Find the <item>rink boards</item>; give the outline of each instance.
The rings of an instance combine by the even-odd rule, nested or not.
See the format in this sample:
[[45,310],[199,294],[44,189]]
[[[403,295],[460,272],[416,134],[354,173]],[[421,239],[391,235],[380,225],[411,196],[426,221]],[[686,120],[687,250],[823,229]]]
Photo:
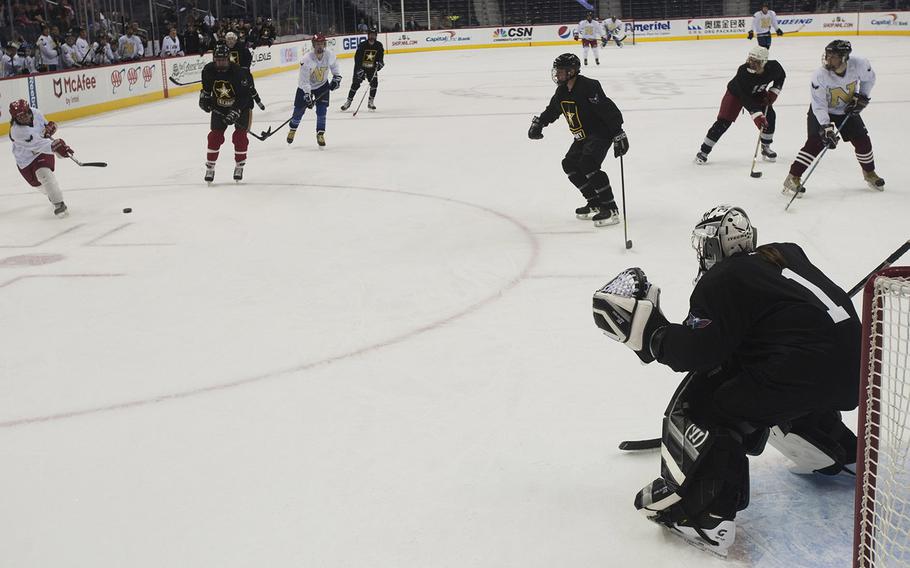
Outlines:
[[[9,123],[3,112],[11,100],[24,99],[54,120],[61,121],[104,112],[198,90],[200,85],[177,86],[169,81],[171,77],[182,83],[200,80],[202,67],[212,59],[210,55],[145,60],[92,68],[47,73],[33,76],[0,80],[0,136],[9,132]],[[572,35],[574,24],[556,24],[407,32],[379,34],[388,54],[424,51],[564,45],[575,45]],[[871,12],[857,13],[779,15],[779,25],[787,34],[844,36],[857,35],[910,35],[910,12]],[[751,26],[751,17],[734,17],[624,22],[627,41],[682,41],[743,38]],[[310,41],[294,41],[254,49],[251,70],[256,77],[294,69],[310,46]],[[358,45],[366,39],[364,35],[330,36],[328,46],[340,59],[352,57]]]

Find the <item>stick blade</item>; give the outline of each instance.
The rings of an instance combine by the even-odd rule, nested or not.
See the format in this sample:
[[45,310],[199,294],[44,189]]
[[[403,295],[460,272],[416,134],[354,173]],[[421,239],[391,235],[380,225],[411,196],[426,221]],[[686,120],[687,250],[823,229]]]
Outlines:
[[750,175],[753,178],[761,178],[762,176],[762,172],[751,172]]
[[619,444],[619,450],[630,451],[638,451],[659,449],[661,444],[661,438],[655,438],[651,439],[623,441]]
[[83,162],[79,164],[84,167],[106,167],[109,165],[105,162]]

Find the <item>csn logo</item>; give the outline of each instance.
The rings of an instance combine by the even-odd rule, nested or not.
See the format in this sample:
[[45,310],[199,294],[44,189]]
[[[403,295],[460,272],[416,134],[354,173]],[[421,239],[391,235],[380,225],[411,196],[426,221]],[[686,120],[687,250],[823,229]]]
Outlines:
[[558,28],[557,34],[561,39],[565,39],[569,38],[572,34],[572,30],[567,26],[563,25]]
[[531,37],[533,28],[529,27],[514,27],[510,28],[498,28],[493,31],[493,37],[497,39]]
[[357,37],[347,37],[343,39],[342,46],[344,50],[356,50],[360,43],[366,41],[366,36],[359,36]]

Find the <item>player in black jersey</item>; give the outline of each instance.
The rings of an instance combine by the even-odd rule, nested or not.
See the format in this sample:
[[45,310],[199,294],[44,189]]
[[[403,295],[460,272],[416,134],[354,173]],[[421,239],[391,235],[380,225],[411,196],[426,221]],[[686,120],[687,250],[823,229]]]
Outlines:
[[378,73],[384,66],[384,48],[381,42],[377,40],[377,31],[376,27],[369,27],[367,34],[367,41],[360,43],[354,57],[354,64],[353,81],[346,102],[340,107],[343,112],[351,106],[354,97],[362,82],[366,79],[370,86],[369,97],[367,105],[370,110],[376,110],[374,102],[378,87]]
[[736,514],[749,502],[747,454],[759,455],[767,441],[797,464],[802,473],[836,474],[855,461],[856,437],[841,421],[839,411],[855,409],[858,403],[861,325],[849,296],[810,261],[800,247],[792,243],[772,243],[756,247],[757,231],[742,208],[720,205],[708,211],[694,229],[691,241],[698,254],[699,274],[690,299],[690,311],[683,324],[669,323],[659,308],[659,287],[648,283],[640,269],[629,269],[594,294],[594,321],[607,335],[631,347],[645,364],[656,361],[686,375],[666,411],[663,428],[661,476],[638,493],[634,505],[654,521],[665,525],[721,554],[733,541]]
[[575,140],[561,163],[569,179],[581,192],[587,201],[586,205],[575,210],[578,219],[592,219],[595,226],[605,226],[620,223],[619,215],[608,176],[600,167],[612,143],[615,157],[621,157],[628,151],[629,145],[626,133],[622,130],[623,119],[621,113],[613,101],[606,96],[599,81],[580,75],[580,60],[576,55],[567,53],[557,57],[553,64],[552,76],[558,87],[548,106],[540,115],[533,118],[528,134],[529,138],[535,140],[543,138],[542,129],[563,115]]
[[786,75],[782,66],[776,60],[768,60],[768,48],[757,46],[751,49],[746,62],[738,68],[736,75],[728,84],[715,122],[709,130],[695,158],[696,164],[705,164],[709,153],[720,138],[736,119],[741,110],[745,108],[760,131],[762,159],[774,162],[778,155],[770,148],[775,130],[776,116],[773,106],[782,89]]
[[252,62],[252,54],[246,46],[246,42],[240,42],[236,33],[232,31],[226,33],[224,37],[224,42],[229,51],[229,57],[231,62],[236,64],[243,68],[250,69]]
[[215,47],[212,62],[207,64],[202,70],[202,89],[200,93],[199,104],[200,108],[211,115],[206,166],[205,181],[211,183],[214,178],[214,167],[224,140],[224,133],[229,125],[235,125],[232,140],[235,152],[235,167],[233,176],[236,181],[241,181],[246,160],[249,141],[247,133],[252,120],[252,108],[254,102],[264,109],[263,105],[255,88],[254,82],[249,70],[231,62],[227,46],[222,44]]

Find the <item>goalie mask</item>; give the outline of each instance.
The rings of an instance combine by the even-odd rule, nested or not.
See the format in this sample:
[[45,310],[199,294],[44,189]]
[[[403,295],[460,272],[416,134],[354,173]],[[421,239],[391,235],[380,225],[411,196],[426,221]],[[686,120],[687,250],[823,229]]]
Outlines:
[[756,248],[757,240],[757,229],[753,226],[744,210],[738,207],[727,205],[721,205],[713,208],[704,214],[701,221],[697,224],[692,234],[692,246],[697,252],[699,263],[699,277],[705,272],[724,259],[741,252],[751,252]]

